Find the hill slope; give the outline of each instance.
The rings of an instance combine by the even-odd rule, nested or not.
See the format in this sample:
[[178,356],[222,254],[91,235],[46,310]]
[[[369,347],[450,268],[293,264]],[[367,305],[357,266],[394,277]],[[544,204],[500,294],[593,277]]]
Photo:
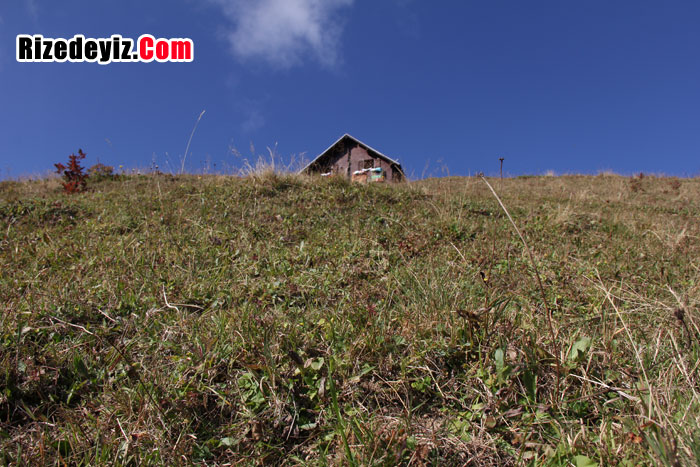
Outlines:
[[353,186],[338,180],[316,180],[275,174],[248,178],[144,176],[94,183],[86,194],[67,196],[59,192],[55,181],[0,183],[0,250],[2,313],[0,324],[0,450],[6,461],[89,463],[318,463],[479,465],[597,463],[695,462],[700,456],[698,358],[699,354],[700,180],[608,177],[535,177],[491,181],[527,240],[541,276],[542,290],[525,247],[484,181],[473,178],[436,179],[402,186]]

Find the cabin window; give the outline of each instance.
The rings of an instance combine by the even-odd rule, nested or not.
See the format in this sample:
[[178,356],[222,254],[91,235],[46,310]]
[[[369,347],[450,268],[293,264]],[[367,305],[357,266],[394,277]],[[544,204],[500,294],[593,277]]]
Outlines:
[[364,166],[361,168],[366,169],[373,168],[374,166],[374,159],[371,159],[363,161],[364,162]]

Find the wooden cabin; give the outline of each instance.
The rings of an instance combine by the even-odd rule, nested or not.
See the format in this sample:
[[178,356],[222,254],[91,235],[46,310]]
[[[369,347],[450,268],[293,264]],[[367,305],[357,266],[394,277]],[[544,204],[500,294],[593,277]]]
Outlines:
[[299,172],[301,173],[318,174],[324,176],[339,175],[354,181],[363,183],[382,182],[398,182],[406,180],[401,164],[346,133]]

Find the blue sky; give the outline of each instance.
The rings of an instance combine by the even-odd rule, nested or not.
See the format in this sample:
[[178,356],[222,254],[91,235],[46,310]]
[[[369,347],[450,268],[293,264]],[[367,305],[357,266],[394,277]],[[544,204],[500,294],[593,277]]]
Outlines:
[[[292,156],[311,159],[346,132],[401,162],[410,176],[498,172],[498,157],[504,157],[506,174],[618,172],[628,174],[637,172],[700,175],[700,1],[566,1],[276,0],[149,0],[96,1],[4,0],[0,5],[0,178],[44,174],[80,147],[87,153],[86,166],[98,161],[115,166],[147,168],[154,162],[162,169],[178,169],[196,118],[205,109],[186,158],[189,172],[238,167],[252,154],[266,154],[269,145],[287,162]],[[42,34],[46,37],[107,37],[116,34],[137,39],[142,33],[166,38],[187,37],[194,41],[194,63],[17,63],[15,57],[16,34]]]

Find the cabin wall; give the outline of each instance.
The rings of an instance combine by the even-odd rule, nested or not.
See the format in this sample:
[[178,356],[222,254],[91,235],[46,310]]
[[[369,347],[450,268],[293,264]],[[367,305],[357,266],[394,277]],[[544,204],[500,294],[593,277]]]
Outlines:
[[381,167],[387,175],[387,181],[393,181],[393,174],[394,170],[390,163],[381,158],[372,156],[363,147],[356,147],[351,150],[352,172],[366,168],[365,166],[365,162],[371,160],[373,161],[372,167]]
[[319,161],[309,168],[309,172],[318,173],[326,173],[330,171],[334,174],[338,174],[347,175],[347,151],[340,149],[329,155],[321,161]]

